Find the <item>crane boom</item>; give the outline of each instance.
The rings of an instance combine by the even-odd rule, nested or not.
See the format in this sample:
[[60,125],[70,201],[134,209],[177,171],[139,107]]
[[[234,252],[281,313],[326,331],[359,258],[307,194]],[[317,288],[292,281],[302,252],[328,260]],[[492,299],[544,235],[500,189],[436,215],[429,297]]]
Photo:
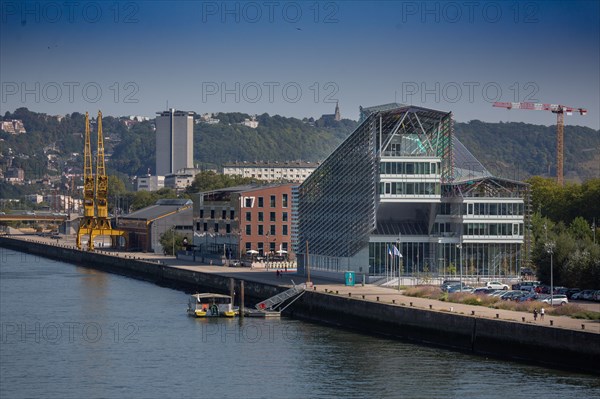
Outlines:
[[582,116],[587,114],[587,110],[583,108],[572,107],[556,104],[535,103],[529,102],[495,102],[492,106],[501,108],[514,109],[537,110],[548,111],[557,114],[557,182],[561,187],[564,182],[563,170],[564,136],[564,114],[571,115],[575,112],[578,112]]

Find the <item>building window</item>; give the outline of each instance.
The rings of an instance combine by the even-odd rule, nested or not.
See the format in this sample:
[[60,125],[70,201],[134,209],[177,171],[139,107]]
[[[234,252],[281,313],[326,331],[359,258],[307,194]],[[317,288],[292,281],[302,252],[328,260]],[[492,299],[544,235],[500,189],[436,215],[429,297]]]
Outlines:
[[246,252],[250,251],[251,249],[251,244],[250,242],[246,242],[245,245]]
[[282,221],[287,222],[288,220],[288,212],[282,212]]
[[260,222],[264,221],[264,213],[262,212],[258,212],[258,221]]
[[252,221],[252,213],[250,212],[246,212],[246,216],[245,220],[248,221]]
[[207,223],[203,223],[203,231],[206,232],[208,231]]
[[276,220],[276,212],[270,212],[270,220],[271,222],[275,222]]
[[226,233],[229,234],[231,233],[231,226],[230,224],[226,224]]
[[283,208],[287,208],[288,206],[288,194],[283,194],[282,197],[282,206]]
[[246,235],[250,235],[252,234],[251,229],[251,225],[246,225],[245,227],[245,231]]
[[252,208],[252,198],[245,198],[245,207],[250,208]]
[[270,198],[270,207],[272,208],[276,207],[276,197],[275,195],[271,195]]
[[227,212],[226,210],[222,210],[222,218],[223,220],[227,218]]
[[260,236],[264,235],[263,226],[264,225],[258,225],[258,235],[262,235]]
[[215,210],[211,210],[210,213],[210,218],[213,219],[215,218]]
[[196,230],[199,231],[200,231],[200,222],[197,222],[196,225]]
[[220,224],[216,223],[214,225],[214,233],[217,234],[219,233],[219,225]]
[[230,219],[233,220],[235,219],[235,212],[234,210],[230,210]]
[[283,225],[282,228],[282,235],[287,236],[288,234],[288,225]]
[[199,218],[202,218],[200,219],[204,218],[204,209],[200,209],[200,213]]
[[270,225],[270,234],[271,236],[275,236],[276,234],[276,226],[274,225]]
[[258,206],[259,208],[263,208],[264,206],[264,198],[262,197],[258,197]]

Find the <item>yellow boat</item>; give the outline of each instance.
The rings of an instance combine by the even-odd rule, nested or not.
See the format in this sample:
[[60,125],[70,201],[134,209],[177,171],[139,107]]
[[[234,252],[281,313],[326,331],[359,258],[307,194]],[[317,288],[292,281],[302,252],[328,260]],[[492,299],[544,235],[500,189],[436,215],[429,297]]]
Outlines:
[[198,317],[234,317],[237,313],[232,304],[232,300],[231,296],[212,293],[199,293],[190,296],[187,311],[188,315]]

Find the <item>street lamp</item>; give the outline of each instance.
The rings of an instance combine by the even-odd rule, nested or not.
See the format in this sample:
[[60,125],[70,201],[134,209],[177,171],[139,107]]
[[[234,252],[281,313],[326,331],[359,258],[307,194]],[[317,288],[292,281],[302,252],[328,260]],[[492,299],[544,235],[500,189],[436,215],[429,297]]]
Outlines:
[[172,255],[175,256],[175,226],[173,226],[172,230]]
[[553,254],[555,247],[555,242],[551,241],[545,244],[545,246],[546,251],[550,254],[551,259],[550,268],[550,286],[551,284],[550,293],[550,305],[553,306]]
[[460,283],[460,291],[462,292],[463,285],[462,282],[463,271],[462,268],[462,243],[460,243],[456,245],[456,246],[459,251],[459,259],[460,277],[459,279]]

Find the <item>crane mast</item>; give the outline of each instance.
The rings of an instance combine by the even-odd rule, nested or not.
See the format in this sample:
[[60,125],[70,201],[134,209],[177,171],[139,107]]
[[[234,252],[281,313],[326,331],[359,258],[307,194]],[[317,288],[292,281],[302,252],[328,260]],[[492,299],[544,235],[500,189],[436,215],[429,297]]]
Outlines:
[[112,240],[119,236],[126,238],[127,234],[125,231],[113,229],[108,216],[108,178],[105,167],[104,145],[102,125],[102,113],[98,110],[97,127],[97,145],[96,172],[95,177],[92,171],[92,159],[90,134],[88,113],[86,111],[86,119],[84,151],[84,215],[80,223],[77,234],[76,243],[78,249],[81,249],[81,236],[88,235],[88,244],[87,248],[90,252],[94,250],[94,238],[98,236],[110,236]]
[[92,171],[92,166],[91,143],[90,132],[89,115],[86,111],[85,118],[84,158],[83,195],[84,215],[79,225],[77,233],[76,242],[77,248],[81,248],[81,237],[89,233],[93,228],[95,224],[95,206],[94,202],[95,192],[95,186],[94,177]]
[[558,185],[563,186],[564,182],[563,166],[564,160],[564,114],[571,115],[575,112],[577,112],[581,115],[587,115],[587,109],[566,106],[555,104],[548,104],[524,102],[495,102],[492,106],[501,108],[514,109],[537,110],[549,111],[556,114],[557,114],[557,156],[556,160],[557,176],[557,181]]

